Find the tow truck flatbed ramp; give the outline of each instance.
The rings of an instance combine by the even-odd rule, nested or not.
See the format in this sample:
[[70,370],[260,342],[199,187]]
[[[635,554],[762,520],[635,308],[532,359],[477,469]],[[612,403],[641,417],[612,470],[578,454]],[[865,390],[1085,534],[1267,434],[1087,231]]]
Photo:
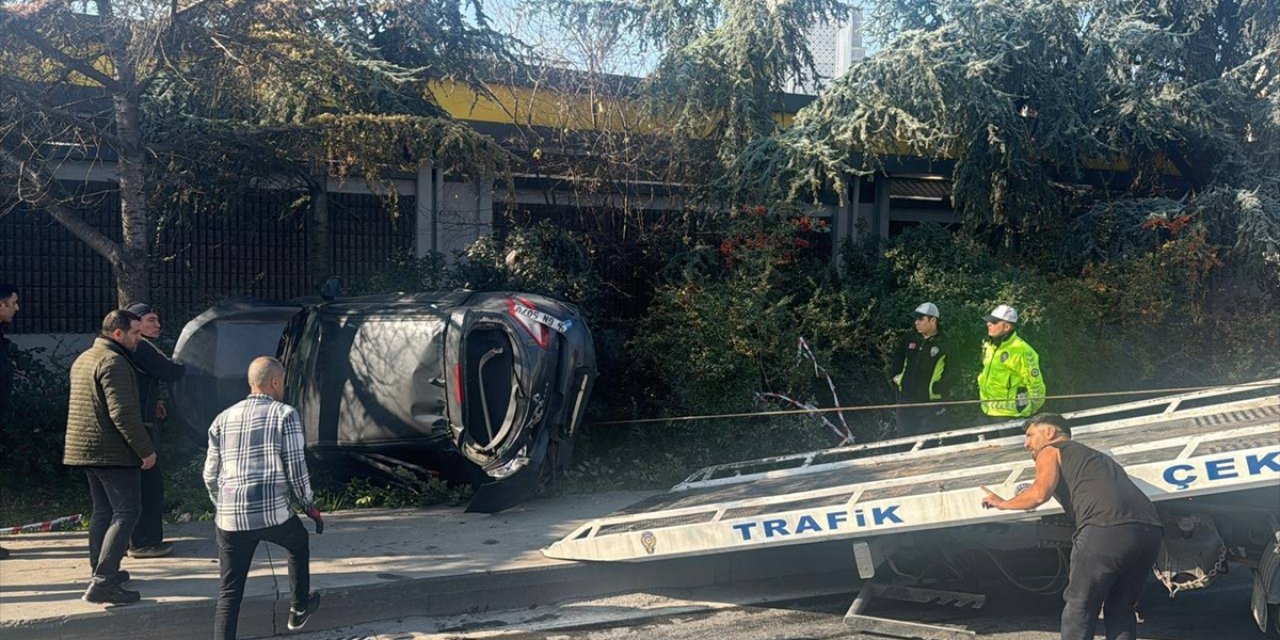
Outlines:
[[[1023,447],[1022,420],[1010,422],[702,469],[669,491],[585,524],[543,551],[548,557],[592,561],[641,561],[739,551],[754,548],[860,538],[994,522],[1029,520],[1063,512],[1055,499],[1028,513],[981,509],[982,485],[1008,498],[1031,484],[1035,466]],[[1157,501],[1259,489],[1280,489],[1280,378],[1068,413],[1074,439],[1112,455],[1148,496]]]

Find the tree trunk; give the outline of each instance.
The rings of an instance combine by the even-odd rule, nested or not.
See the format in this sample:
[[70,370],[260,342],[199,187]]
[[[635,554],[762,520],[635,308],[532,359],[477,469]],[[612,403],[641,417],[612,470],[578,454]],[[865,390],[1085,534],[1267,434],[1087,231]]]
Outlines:
[[[146,197],[146,158],[143,150],[142,135],[139,125],[137,100],[130,90],[123,89],[113,94],[115,122],[120,146],[118,163],[122,243],[122,260],[112,264],[116,280],[118,303],[120,308],[136,302],[147,302],[150,295],[150,244],[153,221]],[[132,88],[132,78],[121,78],[121,88]]]
[[317,163],[308,182],[312,208],[311,223],[308,228],[309,255],[308,266],[308,280],[318,287],[325,282],[327,278],[333,274],[333,265],[330,232],[330,223],[327,183],[327,170],[323,163]]

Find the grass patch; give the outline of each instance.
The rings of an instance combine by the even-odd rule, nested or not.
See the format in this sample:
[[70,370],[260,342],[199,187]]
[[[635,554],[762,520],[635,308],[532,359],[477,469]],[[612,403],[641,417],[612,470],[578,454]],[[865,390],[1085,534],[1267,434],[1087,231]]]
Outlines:
[[44,484],[15,486],[7,482],[0,490],[0,526],[9,527],[45,521],[64,516],[76,514],[84,514],[82,522],[87,523],[92,508],[87,481],[80,470],[68,469]]
[[424,479],[404,469],[398,469],[393,480],[389,482],[376,481],[365,477],[350,478],[344,482],[321,475],[315,478],[314,484],[317,506],[324,512],[364,508],[412,508],[438,505],[459,506],[469,502],[474,492],[470,486],[449,484],[437,478]]

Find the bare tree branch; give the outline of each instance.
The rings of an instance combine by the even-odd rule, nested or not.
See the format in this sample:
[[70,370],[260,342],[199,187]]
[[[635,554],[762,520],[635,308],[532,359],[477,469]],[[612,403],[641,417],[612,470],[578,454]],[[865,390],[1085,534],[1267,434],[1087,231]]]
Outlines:
[[46,55],[60,62],[65,66],[72,69],[88,78],[96,81],[105,88],[113,91],[117,84],[114,79],[97,70],[84,61],[72,57],[29,28],[22,20],[10,19],[8,27],[13,29],[23,40]]
[[42,208],[76,237],[106,259],[114,266],[122,265],[123,259],[120,246],[109,238],[84,221],[72,210],[56,199],[49,196],[52,179],[40,173],[6,147],[0,146],[0,159],[18,178],[40,186],[38,190],[41,195],[31,204]]

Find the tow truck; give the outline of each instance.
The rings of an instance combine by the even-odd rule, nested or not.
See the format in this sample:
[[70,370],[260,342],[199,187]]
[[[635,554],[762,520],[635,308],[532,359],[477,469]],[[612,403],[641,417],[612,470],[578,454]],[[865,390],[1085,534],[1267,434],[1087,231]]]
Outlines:
[[[897,637],[948,640],[975,636],[967,629],[871,616],[866,609],[878,597],[979,609],[987,600],[985,594],[941,588],[974,566],[961,557],[966,549],[981,551],[968,556],[989,557],[1004,578],[1015,582],[1042,561],[1057,565],[1056,583],[1061,586],[1073,529],[1055,499],[1026,513],[982,509],[983,485],[1005,496],[1025,490],[1034,478],[1034,463],[1023,447],[1023,421],[1010,422],[701,468],[669,491],[586,523],[543,551],[549,557],[582,561],[635,562],[840,540],[850,541],[861,587],[844,620],[850,629]],[[1233,565],[1248,567],[1253,574],[1252,613],[1260,630],[1280,636],[1280,379],[1212,388],[1068,413],[1074,439],[1113,456],[1156,505],[1166,526],[1163,548],[1153,572],[1171,593],[1205,587]],[[997,557],[1019,557],[1018,570],[1008,570]]]

